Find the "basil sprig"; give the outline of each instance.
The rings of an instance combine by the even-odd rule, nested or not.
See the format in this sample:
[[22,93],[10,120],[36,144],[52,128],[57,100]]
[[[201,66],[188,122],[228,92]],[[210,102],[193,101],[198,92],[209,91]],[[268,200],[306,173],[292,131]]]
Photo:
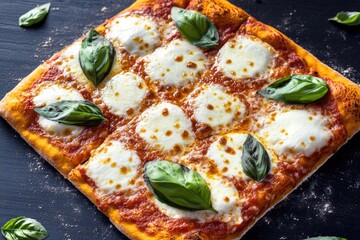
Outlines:
[[58,101],[40,108],[33,108],[37,113],[42,116],[49,120],[58,122],[64,124],[70,125],[85,126],[94,126],[98,125],[105,120],[102,112],[97,106],[90,102],[86,101],[62,100],[63,101]]
[[44,239],[48,237],[48,233],[44,226],[40,223],[34,219],[25,217],[24,216],[21,216],[14,218],[5,223],[2,227],[1,230],[2,235],[8,240],[40,240]]
[[38,23],[45,19],[49,11],[51,3],[47,3],[45,4],[44,4],[34,8],[26,13],[19,17],[19,25],[23,27],[30,27],[37,23]]
[[171,11],[171,16],[181,34],[189,41],[194,45],[199,47],[206,48],[211,48],[219,45],[219,35],[217,30],[214,24],[204,15],[197,12],[176,7],[173,7]]
[[157,160],[146,163],[145,167],[144,178],[147,185],[150,190],[159,201],[176,208],[192,211],[201,210],[208,210],[217,211],[212,207],[211,196],[211,192],[205,181],[200,174],[182,165],[163,160]]
[[249,134],[248,134],[247,138],[243,145],[242,155],[241,162],[243,169],[244,173],[252,179],[260,183],[268,174],[270,170],[270,160],[269,156],[267,152],[263,146],[259,141]]
[[310,75],[301,75],[295,74],[278,80],[267,87],[257,93],[267,98],[268,98],[288,103],[302,104],[311,103],[323,97],[328,92],[329,88],[325,81],[320,78],[315,77]]
[[304,239],[305,240],[348,240],[345,238],[330,236],[318,236],[320,237],[315,237]]
[[341,24],[345,25],[352,26],[360,25],[360,12],[340,12],[335,15],[337,16],[327,19],[330,21],[334,21]]
[[101,83],[104,79],[109,73],[111,69],[114,60],[115,54],[115,50],[111,42],[98,33],[95,29],[91,29],[83,40],[81,46],[79,53],[79,59],[80,65],[84,73],[91,82],[96,86]]

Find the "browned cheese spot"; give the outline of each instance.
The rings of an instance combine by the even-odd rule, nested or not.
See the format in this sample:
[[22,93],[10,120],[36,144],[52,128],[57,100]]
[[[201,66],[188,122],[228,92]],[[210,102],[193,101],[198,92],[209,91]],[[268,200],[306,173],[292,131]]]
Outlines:
[[176,57],[175,56],[175,61],[178,62],[182,62],[183,60],[183,56],[181,55]]
[[164,108],[162,112],[163,117],[164,116],[168,116],[169,114],[169,110],[166,108]]
[[186,66],[189,68],[195,69],[197,66],[197,64],[193,62],[189,61],[186,63]]
[[208,110],[214,110],[214,109],[213,105],[209,104],[206,106]]

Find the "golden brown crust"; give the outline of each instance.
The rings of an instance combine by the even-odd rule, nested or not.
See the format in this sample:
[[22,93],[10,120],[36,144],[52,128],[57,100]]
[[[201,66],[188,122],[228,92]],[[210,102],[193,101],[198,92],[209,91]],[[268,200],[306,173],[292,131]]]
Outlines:
[[31,146],[45,159],[61,173],[65,177],[70,170],[74,167],[71,160],[67,157],[63,155],[61,149],[51,144],[50,144],[49,140],[40,136],[36,132],[32,132],[28,130],[28,119],[23,116],[24,108],[24,104],[20,104],[23,102],[23,94],[32,84],[35,81],[43,75],[48,69],[48,66],[46,63],[41,65],[37,68],[24,79],[10,92],[4,97],[0,103],[0,114],[22,137],[27,143]]
[[218,29],[224,30],[229,28],[235,30],[247,19],[249,15],[243,10],[237,7],[226,1],[222,0],[194,0],[189,3],[187,9],[194,10],[203,14],[207,16],[214,24]]

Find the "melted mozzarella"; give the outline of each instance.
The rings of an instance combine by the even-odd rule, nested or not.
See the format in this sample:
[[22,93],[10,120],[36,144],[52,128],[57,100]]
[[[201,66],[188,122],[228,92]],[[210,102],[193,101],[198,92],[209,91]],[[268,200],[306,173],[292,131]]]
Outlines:
[[137,174],[137,169],[141,161],[135,151],[129,150],[125,148],[124,144],[118,141],[112,140],[112,141],[105,143],[95,151],[95,152],[89,160],[86,166],[86,174],[93,180],[100,191],[104,194],[109,194],[132,187],[135,182]]
[[143,56],[152,52],[156,46],[160,44],[160,35],[157,24],[152,20],[142,16],[134,15],[133,16],[121,17],[114,20],[112,25],[108,30],[106,35],[110,40],[117,41],[127,50],[130,54],[135,55]]
[[269,74],[270,72],[273,61],[273,53],[274,51],[271,46],[257,39],[239,35],[236,36],[236,37],[228,41],[220,50],[217,56],[217,60],[216,64],[219,70],[226,76],[230,78],[236,79],[258,77],[265,74]]
[[226,93],[222,87],[218,85],[209,85],[204,88],[194,99],[190,97],[190,101],[194,107],[194,116],[197,121],[201,123],[204,123],[212,127],[222,126],[226,125],[230,123],[234,120],[239,120],[243,118],[246,112],[246,106],[236,97]]
[[112,113],[122,116],[132,115],[136,111],[139,109],[141,101],[142,101],[148,91],[148,87],[142,78],[131,72],[121,73],[115,76],[107,82],[105,86],[101,91],[102,98],[105,103],[110,109]]
[[[36,107],[47,105],[61,100],[84,100],[81,94],[74,89],[69,88],[65,88],[61,86],[57,85],[53,85],[47,84],[49,85],[41,85],[41,86],[36,94],[33,98],[33,102]],[[69,125],[62,124],[54,121],[51,121],[39,115],[38,123],[42,129],[51,135],[61,136],[65,137],[76,136],[80,134],[84,127]]]
[[[87,84],[92,84],[88,79],[84,73],[80,65],[79,58],[79,53],[81,45],[81,42],[77,41],[70,46],[60,55],[59,59],[56,60],[56,63],[61,70],[63,70],[64,73],[67,77],[67,75],[71,75],[76,81]],[[112,76],[114,72],[119,72],[122,68],[122,63],[123,59],[121,54],[116,54],[115,57],[112,67],[112,68],[108,76]]]
[[211,220],[218,220],[224,222],[236,224],[240,224],[242,221],[240,202],[240,198],[238,193],[233,184],[229,182],[222,179],[216,178],[210,178],[205,176],[203,176],[211,191],[211,200],[213,208],[218,212],[216,213],[209,210],[189,211],[178,209],[170,206],[166,204],[162,203],[157,200],[154,201],[157,207],[166,215],[172,218],[185,218],[196,219],[201,222],[205,222]]
[[259,135],[263,137],[270,147],[279,153],[285,155],[299,153],[303,154],[308,157],[325,146],[326,146],[332,135],[331,131],[327,126],[328,121],[327,118],[319,113],[314,114],[306,110],[290,110],[290,111],[279,113],[275,116],[275,119],[260,119],[260,123],[262,121],[266,123]]
[[207,63],[207,59],[200,49],[191,44],[185,40],[177,39],[165,46],[157,49],[151,55],[147,56],[145,70],[148,75],[154,80],[159,81],[161,85],[170,85],[181,86],[194,81],[197,75],[204,70]]
[[174,150],[177,151],[181,151],[185,149],[185,147],[194,142],[194,134],[192,131],[192,126],[190,121],[185,115],[181,108],[177,106],[167,102],[163,102],[146,110],[140,117],[141,121],[137,124],[136,131],[144,140],[152,146],[159,148],[166,151]]
[[210,159],[214,161],[214,162],[218,168],[219,172],[226,176],[232,177],[233,176],[239,178],[247,176],[243,172],[241,161],[243,145],[247,137],[247,134],[239,133],[231,133],[220,137],[216,141],[211,144],[209,148],[206,156]]

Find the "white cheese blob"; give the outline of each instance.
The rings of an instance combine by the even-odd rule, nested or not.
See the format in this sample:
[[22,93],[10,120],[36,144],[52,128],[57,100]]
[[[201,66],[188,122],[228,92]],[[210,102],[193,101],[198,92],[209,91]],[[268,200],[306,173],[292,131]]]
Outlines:
[[260,131],[259,135],[263,137],[267,143],[268,146],[274,149],[278,153],[286,155],[300,153],[308,157],[312,155],[314,152],[319,151],[322,147],[326,146],[332,135],[332,131],[327,127],[328,119],[319,113],[315,114],[305,110],[288,110],[290,111],[278,113],[275,117],[275,119],[266,118],[259,121],[264,123],[263,129]]
[[133,15],[131,16],[121,17],[114,19],[112,24],[108,30],[107,29],[106,37],[115,42],[117,42],[122,46],[132,55],[136,55],[143,56],[152,52],[156,46],[160,45],[160,34],[156,23],[150,19],[143,16]]
[[155,199],[154,202],[161,212],[168,216],[172,218],[186,218],[195,219],[201,222],[205,222],[211,220],[217,220],[228,223],[235,224],[240,224],[242,220],[240,202],[240,198],[238,193],[236,189],[232,183],[219,178],[209,178],[202,174],[205,180],[208,185],[211,192],[211,199],[213,208],[218,212],[216,213],[209,210],[189,211],[178,209],[170,206],[159,201]]
[[238,35],[234,38],[229,40],[220,50],[217,55],[216,64],[218,69],[226,76],[230,78],[236,79],[247,78],[259,77],[266,74],[269,74],[273,63],[274,51],[271,46],[266,43],[262,42],[259,39]]
[[102,194],[109,194],[126,189],[131,188],[135,182],[137,174],[137,169],[141,161],[135,151],[127,149],[124,144],[115,140],[103,144],[93,153],[86,166],[86,175],[92,179]]
[[[81,94],[74,89],[70,88],[66,88],[59,85],[53,84],[42,84],[38,89],[38,91],[33,98],[33,102],[36,107],[41,107],[53,103],[57,101],[66,100],[84,100]],[[53,135],[65,137],[73,137],[79,135],[84,128],[80,126],[68,125],[63,124],[53,121],[47,119],[39,115],[38,123],[42,129],[44,129],[48,134]]]
[[168,85],[181,86],[194,81],[198,74],[205,69],[208,62],[205,56],[200,49],[185,40],[177,39],[165,46],[157,49],[150,55],[146,57],[145,62],[146,60],[145,71],[153,80],[159,81],[161,85]]
[[241,120],[245,116],[246,112],[246,107],[244,103],[238,98],[229,94],[225,93],[224,89],[218,85],[206,85],[199,95],[194,98],[190,95],[189,101],[194,107],[194,116],[197,121],[201,123],[204,123],[214,128],[220,126],[224,126],[230,123],[234,120]]
[[141,101],[142,101],[148,91],[148,87],[144,81],[141,77],[131,72],[121,73],[115,76],[108,81],[103,89],[101,89],[101,95],[104,102],[109,108],[111,112],[117,115],[122,116],[130,116],[140,108]]
[[231,133],[219,137],[216,141],[211,144],[207,152],[206,156],[214,162],[218,169],[221,174],[226,176],[240,178],[247,176],[243,173],[243,169],[241,163],[242,152],[243,150],[243,145],[247,138],[247,134],[241,133]]
[[169,151],[175,149],[175,151],[182,151],[189,145],[193,143],[195,138],[190,120],[186,116],[180,107],[167,102],[163,102],[148,109],[141,115],[139,124],[137,124],[136,131],[144,140],[152,146],[165,151]]

